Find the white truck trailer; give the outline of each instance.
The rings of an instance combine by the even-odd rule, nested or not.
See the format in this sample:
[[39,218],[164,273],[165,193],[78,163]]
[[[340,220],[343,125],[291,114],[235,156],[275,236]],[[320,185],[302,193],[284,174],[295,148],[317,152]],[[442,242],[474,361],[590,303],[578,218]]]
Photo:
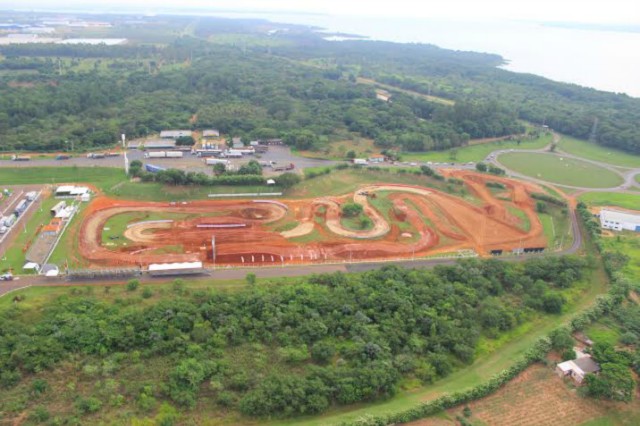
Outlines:
[[223,164],[226,166],[228,166],[231,164],[229,160],[224,159],[210,158],[206,158],[205,162],[207,166],[208,165]]

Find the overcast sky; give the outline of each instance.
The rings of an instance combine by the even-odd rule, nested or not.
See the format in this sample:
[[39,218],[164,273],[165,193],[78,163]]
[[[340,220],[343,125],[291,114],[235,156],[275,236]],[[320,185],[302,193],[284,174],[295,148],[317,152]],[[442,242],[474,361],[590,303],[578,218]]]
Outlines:
[[56,3],[68,7],[77,7],[82,9],[103,7],[112,10],[122,6],[142,8],[149,12],[161,9],[181,9],[186,13],[188,8],[242,10],[283,12],[288,11],[322,13],[338,15],[362,15],[425,18],[454,18],[468,20],[509,19],[541,21],[608,23],[640,23],[640,2],[636,0],[88,0],[0,0],[0,8],[55,7]]

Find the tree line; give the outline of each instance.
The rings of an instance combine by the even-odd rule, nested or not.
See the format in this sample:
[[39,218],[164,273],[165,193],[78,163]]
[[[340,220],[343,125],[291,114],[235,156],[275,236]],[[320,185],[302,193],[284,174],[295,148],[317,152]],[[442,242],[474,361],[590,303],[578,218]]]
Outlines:
[[[153,371],[152,390],[133,388],[121,395],[122,400],[139,401],[142,393],[154,399],[167,399],[183,407],[192,407],[202,398],[210,399],[219,406],[237,410],[248,416],[296,416],[322,412],[332,406],[375,400],[395,394],[404,377],[430,383],[473,361],[479,336],[496,337],[532,318],[535,312],[559,313],[565,302],[562,292],[582,277],[587,261],[576,257],[543,257],[515,264],[493,260],[466,260],[452,266],[439,266],[432,270],[409,270],[391,266],[358,275],[332,274],[313,276],[296,285],[256,286],[237,292],[188,292],[180,282],[175,283],[172,295],[139,307],[122,299],[109,303],[78,291],[53,301],[39,316],[26,320],[29,311],[16,306],[0,313],[0,386],[8,387],[39,377],[39,372],[54,368],[72,357],[86,358],[84,376],[118,377],[129,358],[151,363],[160,357],[170,366],[164,371]],[[82,407],[98,409],[109,401],[97,394]],[[143,287],[142,298],[153,296],[152,287]],[[138,284],[126,287],[134,295],[140,291]]]

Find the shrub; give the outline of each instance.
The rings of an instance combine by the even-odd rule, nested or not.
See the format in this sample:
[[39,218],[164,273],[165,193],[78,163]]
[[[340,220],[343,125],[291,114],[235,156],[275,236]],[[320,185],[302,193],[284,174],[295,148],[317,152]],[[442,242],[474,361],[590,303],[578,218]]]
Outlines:
[[638,341],[638,337],[635,333],[631,332],[625,332],[620,338],[620,342],[625,345],[635,345]]
[[4,369],[0,374],[0,386],[4,388],[11,388],[20,382],[21,378],[22,378],[21,373],[17,370],[8,369]]
[[50,414],[46,407],[41,406],[37,406],[31,413],[30,412],[29,419],[37,423],[41,423],[45,422],[50,419]]
[[153,295],[153,291],[148,287],[144,287],[143,291],[142,292],[142,297],[146,299],[151,298]]
[[130,292],[133,292],[137,290],[140,284],[139,280],[135,279],[131,279],[133,280],[128,281],[126,285],[126,290]]
[[102,406],[102,402],[97,398],[93,397],[83,398],[81,397],[76,400],[75,405],[77,410],[82,414],[87,414],[94,413],[100,410]]
[[47,392],[49,388],[49,385],[47,381],[42,379],[36,379],[32,382],[31,387],[31,394],[34,396],[39,396]]
[[360,204],[353,202],[348,202],[342,205],[342,212],[343,216],[348,217],[356,217],[360,215],[363,211],[363,206]]

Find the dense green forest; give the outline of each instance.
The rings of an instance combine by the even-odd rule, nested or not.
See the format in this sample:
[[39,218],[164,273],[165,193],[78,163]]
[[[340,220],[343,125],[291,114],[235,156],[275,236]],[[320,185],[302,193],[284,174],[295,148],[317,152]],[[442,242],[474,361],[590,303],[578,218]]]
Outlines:
[[465,52],[455,52],[428,45],[413,44],[403,45],[388,42],[352,41],[329,43],[308,37],[303,43],[279,47],[272,49],[290,58],[314,60],[337,69],[356,69],[361,77],[373,78],[377,81],[401,88],[442,97],[457,101],[480,100],[493,100],[512,111],[520,118],[539,124],[546,124],[555,130],[583,139],[591,138],[595,122],[595,139],[597,143],[640,154],[640,132],[636,124],[640,118],[640,100],[625,95],[599,91],[570,84],[556,82],[535,75],[511,72],[495,67],[503,62],[499,56]]
[[[0,52],[8,58],[1,62],[6,69],[36,71],[19,77],[9,73],[0,89],[0,133],[5,149],[63,150],[71,139],[77,147],[99,147],[113,144],[121,131],[132,137],[144,136],[170,127],[217,128],[224,133],[249,139],[282,137],[300,149],[312,149],[352,133],[375,139],[384,147],[397,146],[409,151],[420,151],[464,145],[472,138],[520,133],[525,129],[516,120],[515,114],[497,103],[478,100],[460,103],[454,107],[425,102],[406,96],[395,97],[393,104],[376,100],[373,88],[357,84],[341,75],[298,64],[264,53],[244,53],[233,47],[213,45],[185,37],[162,49],[143,47],[96,47],[47,45],[4,47]],[[93,58],[92,66],[82,68],[81,63]],[[170,61],[175,66],[162,66]]]
[[[129,282],[125,296],[108,301],[91,290],[74,289],[35,312],[17,303],[0,313],[0,384],[6,397],[0,401],[0,412],[17,412],[40,402],[18,396],[37,388],[59,388],[59,383],[47,383],[43,374],[48,371],[77,378],[78,382],[64,396],[76,409],[57,414],[75,417],[126,404],[134,405],[141,414],[155,408],[158,398],[185,408],[209,401],[222,410],[237,410],[245,416],[295,416],[322,412],[331,406],[376,400],[394,395],[403,380],[410,379],[429,384],[473,360],[480,336],[494,338],[539,314],[558,314],[566,301],[562,293],[583,277],[586,261],[576,257],[548,257],[515,264],[493,260],[467,260],[453,266],[442,266],[430,271],[389,267],[359,275],[316,275],[294,285],[256,286],[248,276],[249,288],[232,292],[186,290],[178,280],[169,292],[156,295],[157,289]],[[124,384],[120,381],[133,374],[137,379]]]
[[[406,151],[438,150],[467,144],[469,139],[522,133],[524,129],[517,118],[548,125],[559,131],[582,138],[590,137],[597,117],[596,139],[599,143],[636,152],[640,151],[640,135],[635,125],[640,117],[640,100],[559,83],[531,75],[518,74],[495,68],[503,62],[500,56],[468,52],[455,52],[428,45],[364,41],[328,42],[312,31],[287,25],[289,30],[267,35],[268,29],[281,27],[261,21],[226,20],[217,18],[163,18],[138,26],[116,24],[105,36],[130,36],[130,43],[121,47],[47,44],[0,46],[0,144],[4,150],[64,150],[72,144],[82,149],[112,145],[123,131],[131,138],[151,134],[167,128],[218,128],[224,133],[249,139],[280,137],[300,149],[317,149],[330,142],[358,135],[373,139],[380,148],[396,147]],[[454,106],[396,92],[389,103],[376,99],[374,87],[356,83],[358,77],[368,77],[390,85],[455,100]]]

